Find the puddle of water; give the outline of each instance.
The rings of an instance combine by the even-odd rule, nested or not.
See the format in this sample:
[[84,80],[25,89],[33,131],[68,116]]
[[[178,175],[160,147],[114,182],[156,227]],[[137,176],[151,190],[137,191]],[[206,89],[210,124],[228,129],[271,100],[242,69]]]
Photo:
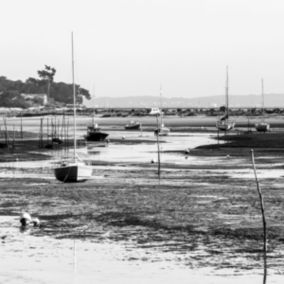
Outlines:
[[[152,160],[157,160],[157,147],[156,143],[152,144],[145,143],[133,144],[126,144],[110,143],[108,147],[101,148],[97,148],[97,152],[88,152],[86,148],[80,149],[79,152],[83,157],[87,157],[91,160],[99,160],[111,162],[149,162]],[[192,136],[178,134],[174,136],[169,135],[165,137],[161,137],[161,140],[167,143],[160,143],[161,157],[162,162],[167,163],[187,164],[188,162],[184,155],[180,155],[169,153],[164,153],[164,151],[173,151],[180,150],[182,151],[189,148],[194,148],[200,145],[214,143],[215,141],[208,136],[210,135],[198,134]],[[141,139],[138,134],[128,133],[122,133],[126,139]],[[148,133],[143,135],[142,139],[150,139],[155,141],[154,135]],[[198,158],[189,156],[188,158],[191,162],[201,160]],[[121,137],[121,133],[116,132],[116,135]]]
[[[262,170],[264,169],[258,169],[257,171],[257,175],[259,180],[264,179],[276,179],[284,176],[283,171],[284,170],[276,169],[268,169]],[[227,171],[228,172],[227,173],[230,177],[242,179],[255,179],[255,177],[252,169],[246,169],[242,170],[236,170],[238,171],[233,170]],[[226,172],[226,171],[222,171],[222,172]]]

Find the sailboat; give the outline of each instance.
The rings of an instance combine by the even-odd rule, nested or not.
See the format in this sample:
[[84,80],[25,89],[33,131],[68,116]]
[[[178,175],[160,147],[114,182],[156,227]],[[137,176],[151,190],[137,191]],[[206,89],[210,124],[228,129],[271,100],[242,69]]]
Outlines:
[[71,35],[72,53],[72,73],[73,95],[73,121],[74,127],[74,149],[73,156],[71,161],[62,161],[60,166],[54,169],[54,173],[57,180],[67,183],[68,182],[77,182],[86,181],[92,175],[92,171],[91,167],[87,166],[84,162],[80,160],[77,154],[76,127],[76,89],[74,77],[74,58],[73,35],[73,31]]
[[87,135],[85,136],[85,140],[88,141],[93,141],[97,142],[100,141],[105,141],[109,134],[101,131],[101,130],[98,124],[94,122],[94,117],[93,117],[91,125],[88,125],[87,130]]
[[218,130],[223,131],[229,131],[233,129],[236,123],[229,121],[229,82],[228,67],[226,67],[226,77],[225,96],[226,103],[225,108],[225,112],[223,116],[217,121],[216,126]]
[[141,122],[140,121],[136,121],[132,120],[127,124],[126,124],[124,128],[127,130],[141,130],[142,126]]
[[255,127],[258,132],[267,132],[269,130],[270,126],[269,124],[264,121],[264,86],[263,79],[261,79],[261,87],[262,103],[262,121],[255,124]]
[[[158,108],[157,115],[157,121],[158,127],[154,130],[154,134],[156,135],[163,136],[167,136],[169,134],[170,130],[170,128],[166,127],[163,121],[163,111],[159,109]],[[160,106],[162,103],[161,104],[162,93],[162,88],[160,85]],[[160,123],[158,120],[158,113],[160,117]],[[151,111],[152,113],[152,110]]]

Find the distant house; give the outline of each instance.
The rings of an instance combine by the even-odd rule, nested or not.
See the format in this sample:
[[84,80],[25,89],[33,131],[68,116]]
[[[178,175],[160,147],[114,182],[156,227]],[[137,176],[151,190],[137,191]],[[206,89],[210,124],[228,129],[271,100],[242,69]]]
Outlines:
[[22,93],[21,95],[25,100],[26,101],[36,105],[46,105],[47,103],[47,95],[43,93],[41,94],[28,94]]

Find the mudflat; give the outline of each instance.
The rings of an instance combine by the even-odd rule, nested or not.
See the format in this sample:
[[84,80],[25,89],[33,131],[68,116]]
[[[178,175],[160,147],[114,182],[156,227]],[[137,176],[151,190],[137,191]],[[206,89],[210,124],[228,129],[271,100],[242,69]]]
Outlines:
[[[271,277],[284,273],[281,263],[284,252],[284,225],[283,161],[284,155],[281,146],[282,136],[268,133],[255,140],[264,139],[268,143],[263,147],[251,144],[247,141],[244,145],[217,144],[217,140],[212,140],[211,145],[191,149],[190,142],[192,136],[205,135],[216,137],[215,133],[185,134],[183,145],[173,150],[166,150],[176,137],[163,138],[164,142],[161,154],[162,165],[160,179],[157,174],[157,163],[149,161],[112,161],[104,160],[102,153],[98,162],[96,154],[90,158],[93,169],[93,178],[84,183],[72,184],[62,184],[53,178],[53,169],[54,155],[52,151],[36,149],[37,145],[13,149],[23,154],[18,164],[12,162],[10,150],[1,149],[2,157],[0,193],[0,215],[5,216],[17,216],[24,210],[41,219],[41,227],[29,233],[40,238],[45,236],[63,240],[77,239],[96,242],[112,241],[116,243],[126,244],[134,249],[159,251],[159,261],[177,262],[184,267],[200,269],[207,267],[215,273],[225,270],[232,276],[246,273],[249,269],[254,276],[262,272],[262,223],[259,202],[251,162],[251,148],[255,148],[257,171],[264,197],[265,211],[268,227],[268,264]],[[113,147],[125,147],[129,138],[133,140],[133,136],[115,129],[113,138],[123,134],[124,139],[118,139],[109,145],[107,150],[110,154]],[[36,161],[46,160],[49,164],[36,167],[21,166],[21,162],[30,162],[32,158]],[[273,136],[273,141],[278,141],[277,147],[269,147],[268,141]],[[167,154],[173,156],[178,162],[164,161]],[[229,140],[233,143],[240,143],[230,135]],[[144,140],[135,142],[148,147]],[[136,262],[142,261],[137,255]],[[257,133],[253,138],[260,137]]]

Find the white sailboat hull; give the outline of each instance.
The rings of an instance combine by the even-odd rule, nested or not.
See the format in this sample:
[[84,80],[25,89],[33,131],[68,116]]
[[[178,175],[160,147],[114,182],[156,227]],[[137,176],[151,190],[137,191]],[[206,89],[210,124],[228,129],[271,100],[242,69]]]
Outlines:
[[229,131],[233,129],[234,129],[235,125],[235,123],[234,122],[224,121],[218,121],[216,125],[217,129],[221,131]]
[[54,172],[56,179],[60,181],[65,183],[72,182],[81,182],[85,181],[91,177],[92,175],[92,168],[82,163],[76,162],[78,163],[69,163],[63,164],[60,166],[54,169]]
[[155,129],[154,134],[156,135],[163,136],[167,136],[169,134],[170,130],[169,128],[165,127],[160,127],[162,128]]

